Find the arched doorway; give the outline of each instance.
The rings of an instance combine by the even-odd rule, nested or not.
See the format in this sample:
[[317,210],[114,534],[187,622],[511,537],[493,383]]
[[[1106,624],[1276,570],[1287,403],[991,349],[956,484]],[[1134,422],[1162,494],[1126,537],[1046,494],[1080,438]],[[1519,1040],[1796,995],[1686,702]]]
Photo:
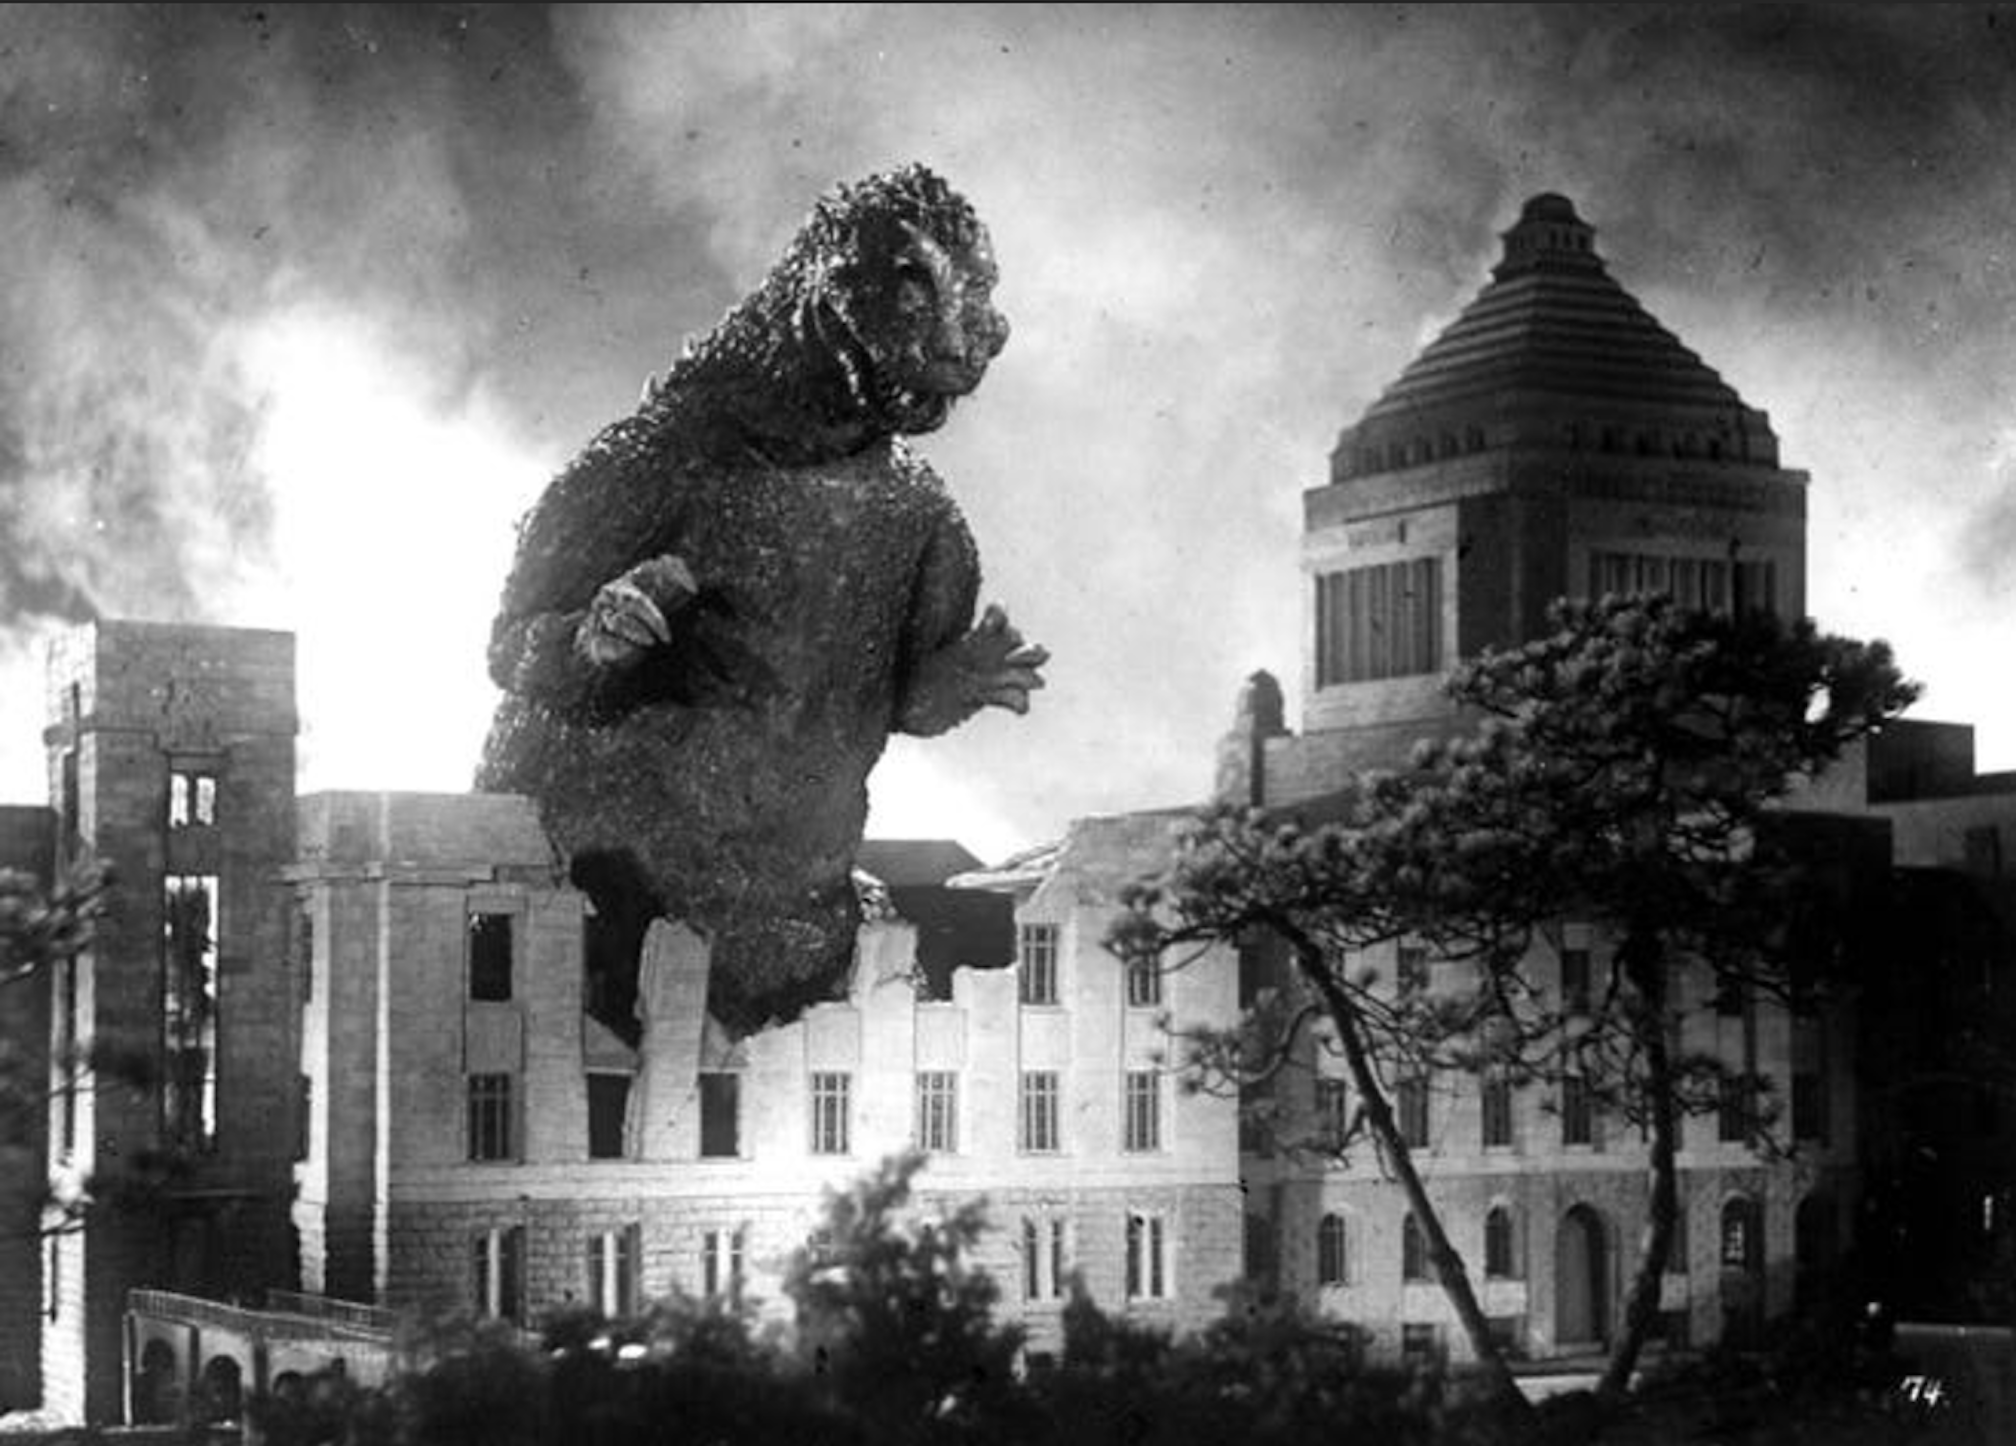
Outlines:
[[177,1358],[172,1346],[160,1339],[151,1339],[143,1347],[133,1385],[133,1413],[135,1425],[173,1424],[181,1415],[182,1399]]
[[243,1374],[238,1361],[226,1354],[211,1358],[204,1368],[199,1384],[200,1400],[199,1419],[208,1422],[236,1420],[242,1412]]
[[1558,1349],[1601,1348],[1607,1343],[1609,1277],[1606,1234],[1602,1217],[1590,1206],[1577,1204],[1563,1215],[1556,1236],[1555,1309],[1555,1339]]

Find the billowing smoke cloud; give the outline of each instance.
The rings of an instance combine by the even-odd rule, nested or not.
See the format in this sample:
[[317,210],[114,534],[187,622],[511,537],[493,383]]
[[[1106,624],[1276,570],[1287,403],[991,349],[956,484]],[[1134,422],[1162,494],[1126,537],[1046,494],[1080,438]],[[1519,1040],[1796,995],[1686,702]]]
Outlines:
[[[2006,582],[2016,514],[2003,484],[2016,388],[2016,188],[2002,157],[2016,107],[2016,14],[1921,7],[559,7],[35,9],[8,14],[0,85],[0,491],[0,622],[101,611],[302,626],[304,665],[350,651],[407,658],[419,685],[479,645],[512,520],[543,472],[633,400],[638,381],[756,280],[819,191],[870,170],[921,158],[966,191],[994,230],[1015,337],[980,392],[925,447],[973,520],[994,596],[1057,656],[1035,712],[894,752],[875,782],[880,829],[967,834],[984,848],[1053,832],[1070,814],[1179,801],[1200,793],[1238,681],[1257,665],[1299,680],[1298,512],[1335,436],[1479,287],[1521,199],[1546,188],[1573,196],[1622,282],[1776,422],[1788,463],[1812,470],[1813,607],[1834,627],[1891,635],[1943,714],[1986,715],[1999,705],[1975,660],[2016,606]],[[365,430],[415,439],[350,469],[322,466],[343,436],[309,414],[321,352],[378,422]],[[343,576],[313,544],[346,521],[333,490],[409,555],[360,557],[380,607],[342,616]],[[398,786],[416,751],[386,742],[354,754],[338,782]],[[457,702],[466,756],[488,710],[479,675]],[[450,594],[465,599],[454,626],[407,622]],[[399,459],[439,446],[439,459],[409,478]],[[423,486],[436,504],[418,527],[407,510]]]

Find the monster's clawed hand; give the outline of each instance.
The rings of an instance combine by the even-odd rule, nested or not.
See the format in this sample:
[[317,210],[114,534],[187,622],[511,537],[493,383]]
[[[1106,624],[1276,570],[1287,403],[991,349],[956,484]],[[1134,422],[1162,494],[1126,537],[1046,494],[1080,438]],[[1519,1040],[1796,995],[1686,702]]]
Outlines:
[[679,557],[666,554],[639,564],[598,588],[577,631],[576,648],[591,662],[603,668],[629,667],[651,649],[671,642],[673,620],[695,597],[699,588],[687,564]]
[[914,735],[928,736],[948,730],[988,705],[1020,714],[1028,712],[1030,692],[1044,686],[1039,670],[1050,658],[1045,648],[1026,643],[999,606],[989,605],[978,624],[962,638],[921,662],[909,684],[899,725]]

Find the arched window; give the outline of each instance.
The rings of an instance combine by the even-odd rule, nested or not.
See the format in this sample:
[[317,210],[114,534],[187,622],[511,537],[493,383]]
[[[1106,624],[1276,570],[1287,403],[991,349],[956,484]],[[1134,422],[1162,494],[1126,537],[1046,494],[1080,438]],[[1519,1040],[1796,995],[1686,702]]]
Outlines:
[[1428,1279],[1427,1253],[1425,1238],[1416,1218],[1410,1210],[1403,1218],[1402,1233],[1402,1277],[1404,1281],[1422,1281]]
[[1488,1278],[1515,1278],[1518,1274],[1515,1256],[1512,1212],[1506,1205],[1495,1205],[1488,1211],[1485,1221],[1485,1273]]
[[1324,1215],[1319,1223],[1318,1238],[1318,1285],[1342,1285],[1348,1282],[1348,1249],[1347,1222],[1342,1214],[1332,1212]]

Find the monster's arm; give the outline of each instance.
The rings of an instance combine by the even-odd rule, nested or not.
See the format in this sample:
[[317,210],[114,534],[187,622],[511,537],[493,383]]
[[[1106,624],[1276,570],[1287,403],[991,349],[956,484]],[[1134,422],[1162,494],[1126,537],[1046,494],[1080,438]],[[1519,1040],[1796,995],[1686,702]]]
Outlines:
[[691,576],[671,553],[684,509],[684,490],[651,457],[639,428],[624,422],[603,435],[553,483],[521,525],[516,557],[492,631],[489,658],[491,676],[501,689],[566,713],[589,709],[618,679],[626,666],[654,644],[666,641],[665,620],[694,589]]
[[989,606],[978,623],[970,626],[980,581],[977,550],[963,520],[948,506],[920,565],[906,626],[895,725],[900,732],[929,737],[957,727],[985,706],[999,706],[1019,714],[1028,711],[1030,690],[1044,686],[1038,670],[1049,656],[1043,648],[1026,644],[998,606]]

